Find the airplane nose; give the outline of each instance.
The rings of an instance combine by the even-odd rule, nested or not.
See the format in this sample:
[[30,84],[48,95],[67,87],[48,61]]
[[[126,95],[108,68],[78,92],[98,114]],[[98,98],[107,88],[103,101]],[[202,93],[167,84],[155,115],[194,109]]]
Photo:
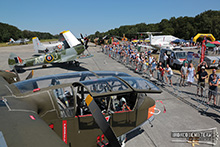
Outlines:
[[[161,110],[155,107],[157,106],[155,105],[151,107],[148,109],[148,118],[147,118],[148,120],[151,116],[160,114]],[[156,110],[157,112],[154,111]]]
[[146,119],[149,119],[152,115],[153,117],[153,113],[154,115],[156,105],[153,106],[149,108],[148,109],[148,118]]

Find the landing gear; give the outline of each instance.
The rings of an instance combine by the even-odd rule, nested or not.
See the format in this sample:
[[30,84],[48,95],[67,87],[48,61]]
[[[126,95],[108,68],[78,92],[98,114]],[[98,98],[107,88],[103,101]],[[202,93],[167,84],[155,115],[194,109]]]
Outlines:
[[42,68],[47,68],[47,65],[43,64],[45,65],[42,65]]
[[73,64],[77,67],[81,66],[80,65],[80,62],[79,62],[75,60],[73,61],[66,62],[71,65]]
[[80,62],[76,61],[75,62],[75,66],[78,67],[80,66]]

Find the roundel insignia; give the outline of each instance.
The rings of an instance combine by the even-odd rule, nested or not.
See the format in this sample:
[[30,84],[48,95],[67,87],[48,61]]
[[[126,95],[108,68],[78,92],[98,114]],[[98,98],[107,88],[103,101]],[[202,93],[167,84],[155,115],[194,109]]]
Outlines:
[[48,54],[48,55],[45,56],[46,63],[47,62],[52,62],[54,59],[53,55]]
[[61,49],[62,47],[62,45],[60,43],[58,46],[58,49]]

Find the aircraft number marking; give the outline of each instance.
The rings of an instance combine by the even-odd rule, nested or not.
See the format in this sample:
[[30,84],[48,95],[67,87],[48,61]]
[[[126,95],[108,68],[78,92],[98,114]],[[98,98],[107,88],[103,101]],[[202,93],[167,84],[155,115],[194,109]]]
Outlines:
[[35,58],[35,64],[39,64],[44,63],[44,58],[42,57],[37,57],[39,58]]

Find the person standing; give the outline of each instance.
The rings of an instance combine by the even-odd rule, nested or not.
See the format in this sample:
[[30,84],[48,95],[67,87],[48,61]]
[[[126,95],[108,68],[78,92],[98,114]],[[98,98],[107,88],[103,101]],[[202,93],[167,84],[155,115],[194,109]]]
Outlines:
[[195,74],[200,76],[199,77],[199,78],[196,76],[196,79],[198,79],[197,90],[197,97],[199,93],[199,88],[201,88],[201,98],[203,95],[203,88],[205,88],[205,79],[209,78],[208,77],[208,73],[205,71],[205,67],[203,66],[202,66],[200,71],[199,71]]
[[198,65],[197,71],[199,71],[203,65],[207,70],[208,66],[206,62],[207,61],[204,61],[199,64]]
[[166,80],[168,84],[168,78],[170,82],[171,87],[172,86],[173,86],[172,82],[172,78],[171,80],[173,73],[173,72],[171,68],[170,69],[169,64],[167,64],[167,66],[165,70],[166,74],[167,72]]
[[153,77],[153,74],[156,69],[157,64],[154,58],[151,64],[151,68],[150,72],[152,77]]
[[163,76],[164,72],[162,63],[160,60],[159,62],[156,69],[157,69],[157,78],[158,80],[163,82],[164,80],[163,81]]
[[165,52],[163,58],[164,62],[164,66],[168,65],[167,64],[168,57]]
[[194,68],[192,63],[191,62],[187,71],[188,76],[187,81],[189,83],[190,87],[191,85],[194,81],[195,72],[195,68]]
[[214,73],[212,81],[209,82],[209,91],[208,96],[209,94],[209,100],[207,104],[209,104],[210,101],[212,96],[213,96],[214,103],[213,103],[215,107],[216,105],[216,97],[218,89],[218,85],[219,81],[217,78],[217,75],[215,74]]
[[[213,80],[214,76],[216,73],[216,69],[212,69],[212,74],[209,75],[209,82]],[[219,80],[220,80],[220,76],[219,78],[218,74],[216,78]]]
[[149,58],[149,64],[151,64],[153,60],[153,57],[150,53]]
[[180,84],[179,85],[181,86],[185,86],[185,81],[187,77],[188,64],[185,62],[181,68],[181,75]]

